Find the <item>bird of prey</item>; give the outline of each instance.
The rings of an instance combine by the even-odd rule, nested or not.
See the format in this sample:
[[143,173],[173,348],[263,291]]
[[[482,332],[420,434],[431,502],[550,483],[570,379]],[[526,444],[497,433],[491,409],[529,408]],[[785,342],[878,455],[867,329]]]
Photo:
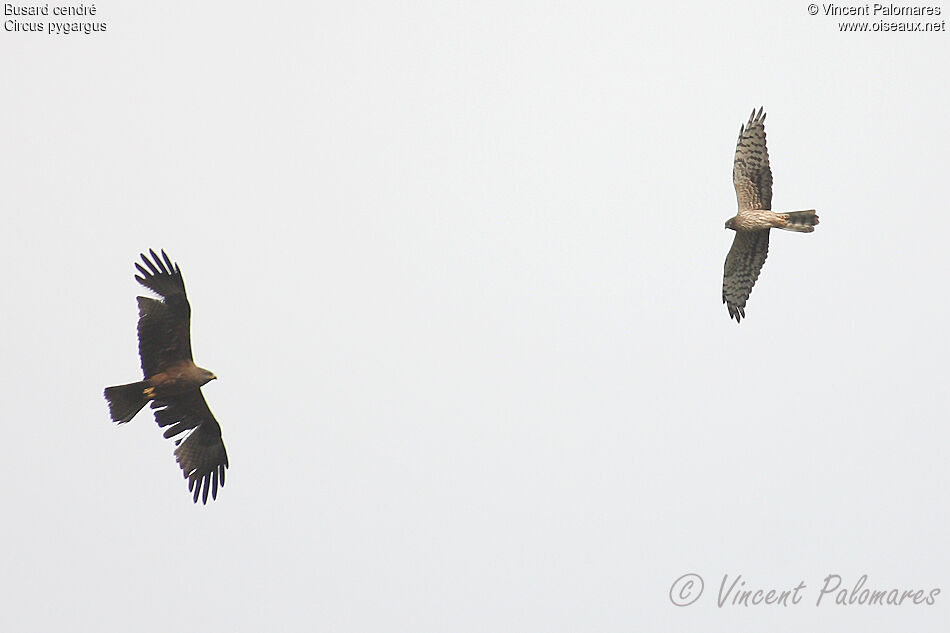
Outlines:
[[137,297],[139,312],[138,328],[139,350],[144,380],[135,383],[105,388],[104,395],[108,403],[112,420],[120,424],[129,422],[150,400],[158,426],[166,428],[164,438],[176,437],[175,455],[197,503],[199,495],[206,504],[209,493],[215,499],[219,485],[223,487],[228,460],[219,425],[206,403],[200,388],[217,377],[211,372],[196,366],[193,360],[190,337],[191,308],[187,298],[181,272],[163,250],[160,256],[150,249],[151,258],[141,255],[144,266],[136,262],[138,282],[161,298]]
[[777,213],[771,211],[772,181],[764,126],[765,114],[761,107],[757,114],[754,108],[746,125],[741,126],[734,160],[733,179],[738,202],[738,214],[725,222],[725,228],[736,232],[732,246],[725,260],[722,297],[730,316],[740,322],[745,315],[746,302],[758,277],[768,253],[770,228],[776,228],[799,232],[812,232],[820,220],[814,210]]

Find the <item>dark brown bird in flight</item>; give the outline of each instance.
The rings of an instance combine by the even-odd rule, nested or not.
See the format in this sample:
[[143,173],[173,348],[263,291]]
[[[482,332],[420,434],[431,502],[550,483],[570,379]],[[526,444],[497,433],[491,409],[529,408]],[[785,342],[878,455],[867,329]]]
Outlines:
[[164,438],[176,437],[174,453],[197,503],[199,495],[206,504],[209,493],[215,499],[219,485],[223,487],[228,460],[219,425],[208,406],[199,388],[217,377],[213,373],[194,365],[190,337],[190,307],[179,267],[162,251],[160,257],[150,249],[151,260],[142,253],[141,258],[147,268],[136,262],[139,274],[134,277],[139,283],[158,295],[160,299],[137,296],[139,311],[138,331],[139,351],[144,381],[105,388],[104,395],[108,402],[112,420],[121,424],[130,421],[150,400],[158,426],[166,428]]

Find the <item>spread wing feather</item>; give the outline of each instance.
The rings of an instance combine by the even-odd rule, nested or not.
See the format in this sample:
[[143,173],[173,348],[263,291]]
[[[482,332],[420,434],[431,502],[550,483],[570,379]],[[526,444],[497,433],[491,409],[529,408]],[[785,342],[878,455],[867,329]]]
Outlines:
[[772,189],[772,176],[770,168],[764,126],[765,114],[762,107],[757,112],[753,110],[748,122],[740,128],[734,162],[733,179],[736,192],[739,210],[771,209]]
[[749,232],[737,231],[731,248],[725,261],[723,282],[722,299],[727,305],[730,316],[740,322],[745,316],[744,308],[767,257],[770,230]]
[[193,492],[195,503],[201,495],[202,503],[206,503],[210,492],[211,498],[216,499],[218,487],[224,485],[228,458],[221,436],[221,430],[200,390],[195,390],[173,398],[153,401],[154,415],[159,426],[165,428],[164,437],[168,438],[177,437],[175,453],[176,459],[189,483],[189,490]]
[[163,250],[160,256],[150,249],[151,260],[144,254],[140,255],[145,265],[135,264],[140,274],[135,277],[139,283],[159,295],[161,300],[138,296],[139,316],[138,329],[139,349],[143,373],[148,378],[183,360],[193,360],[190,338],[190,307],[179,267],[171,261]]

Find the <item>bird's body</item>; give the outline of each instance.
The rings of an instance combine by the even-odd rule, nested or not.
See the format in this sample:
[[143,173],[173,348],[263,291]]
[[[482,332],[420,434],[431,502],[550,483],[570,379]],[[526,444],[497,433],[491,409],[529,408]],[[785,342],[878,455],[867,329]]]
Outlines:
[[162,399],[180,395],[194,389],[196,384],[202,386],[216,378],[211,372],[197,366],[191,361],[183,361],[183,362],[170,366],[164,371],[154,375],[147,382],[149,386],[147,390],[150,399]]
[[741,231],[762,231],[776,228],[799,232],[814,232],[814,225],[818,223],[814,210],[810,210],[787,213],[778,213],[765,209],[756,209],[754,210],[742,210],[735,216],[726,222],[725,228]]
[[166,428],[164,435],[167,439],[177,435],[175,455],[197,503],[200,495],[205,504],[209,494],[215,499],[219,485],[223,486],[228,461],[219,426],[200,391],[201,387],[216,378],[213,373],[194,364],[192,357],[190,338],[190,310],[180,270],[162,250],[161,258],[151,250],[152,262],[143,253],[142,258],[148,269],[136,264],[141,276],[135,276],[138,282],[158,294],[161,298],[138,297],[139,317],[138,328],[140,357],[145,380],[107,388],[104,393],[108,403],[112,419],[120,424],[130,421],[150,400],[157,424]]
[[757,114],[754,109],[747,124],[741,127],[734,162],[733,178],[738,202],[738,213],[725,222],[725,228],[734,230],[736,235],[724,265],[722,300],[727,306],[730,316],[738,322],[745,316],[746,302],[757,279],[768,253],[770,229],[775,228],[797,232],[813,232],[819,220],[814,210],[779,213],[771,211],[772,179],[764,128],[765,115],[761,107]]

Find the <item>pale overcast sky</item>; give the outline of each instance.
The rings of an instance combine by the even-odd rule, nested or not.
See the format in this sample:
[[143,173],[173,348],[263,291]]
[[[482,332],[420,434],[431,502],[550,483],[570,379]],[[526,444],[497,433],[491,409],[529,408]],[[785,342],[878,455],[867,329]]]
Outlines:
[[[334,631],[358,633],[723,631],[945,631],[950,618],[950,515],[947,414],[950,73],[949,33],[840,33],[836,17],[809,15],[808,2],[517,2],[102,3],[80,21],[106,23],[105,33],[59,35],[0,31],[4,290],[0,366],[6,436],[0,448],[0,475],[5,483],[0,625],[2,631]],[[182,269],[192,307],[194,360],[220,377],[202,390],[220,423],[232,466],[216,503],[194,506],[171,451],[147,410],[121,428],[110,422],[102,388],[138,379],[134,260],[149,247],[164,248]],[[723,262],[734,234],[722,225],[737,209],[730,173],[739,126],[757,106],[765,106],[776,210],[817,209],[822,223],[813,234],[778,233],[741,325],[731,321],[720,299]],[[842,586],[939,591],[932,605],[834,605],[835,593],[815,604],[828,574],[840,574]],[[745,589],[801,590],[800,604],[718,607],[720,584],[741,574]],[[706,589],[690,607],[673,606],[684,573],[702,576]],[[859,17],[862,23],[947,19],[948,4],[937,18]]]

